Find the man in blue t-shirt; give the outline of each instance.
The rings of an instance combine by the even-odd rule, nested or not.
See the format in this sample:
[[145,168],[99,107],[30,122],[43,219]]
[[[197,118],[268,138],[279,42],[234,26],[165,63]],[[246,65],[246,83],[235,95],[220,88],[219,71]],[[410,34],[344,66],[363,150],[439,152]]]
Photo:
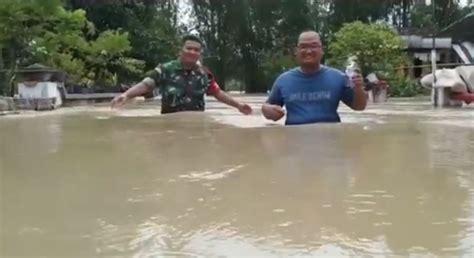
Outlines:
[[279,120],[286,114],[282,107],[285,106],[287,113],[286,125],[306,124],[310,123],[331,122],[340,122],[340,118],[337,111],[340,100],[354,110],[364,110],[366,106],[366,94],[363,88],[363,80],[360,74],[356,74],[352,78],[348,78],[344,73],[336,69],[321,64],[321,60],[323,55],[322,45],[319,34],[313,31],[306,31],[300,34],[296,51],[296,57],[300,66],[290,70],[280,75],[275,81],[266,103],[262,107],[262,112],[265,118],[275,121]]

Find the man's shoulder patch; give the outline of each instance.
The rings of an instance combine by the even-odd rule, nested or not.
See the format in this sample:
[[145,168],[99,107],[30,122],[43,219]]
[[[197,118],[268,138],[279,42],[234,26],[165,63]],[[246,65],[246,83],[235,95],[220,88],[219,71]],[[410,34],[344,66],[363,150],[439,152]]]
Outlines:
[[166,71],[170,70],[174,70],[179,68],[181,66],[179,62],[180,61],[174,60],[173,61],[167,62],[160,65],[159,65],[162,71],[166,70]]

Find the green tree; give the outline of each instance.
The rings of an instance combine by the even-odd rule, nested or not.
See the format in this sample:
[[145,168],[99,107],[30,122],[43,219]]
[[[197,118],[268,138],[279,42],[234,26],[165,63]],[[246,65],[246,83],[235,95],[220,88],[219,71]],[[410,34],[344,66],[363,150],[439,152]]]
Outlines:
[[397,96],[408,97],[421,93],[421,88],[417,86],[416,82],[398,73],[398,68],[406,64],[407,61],[402,51],[402,41],[398,34],[392,27],[382,24],[367,24],[360,22],[355,22],[344,25],[339,31],[335,33],[328,48],[331,54],[328,60],[329,63],[340,68],[344,68],[348,57],[355,56],[358,58],[358,62],[364,75],[374,72],[382,79],[387,80],[390,86],[390,90],[391,96]]
[[103,32],[109,30],[120,30],[128,33],[131,47],[130,52],[130,56],[136,59],[145,61],[146,69],[152,69],[159,63],[176,57],[179,47],[179,41],[180,29],[177,22],[177,0],[171,0],[127,1],[129,0],[102,1],[68,0],[68,6],[72,9],[84,9],[87,13],[87,18],[95,25],[97,32]]
[[88,33],[93,33],[93,25],[87,21],[83,10],[77,10],[73,12],[67,11],[59,5],[56,8],[56,12],[50,18],[39,23],[42,27],[41,33],[39,33],[30,39],[25,49],[25,53],[21,65],[26,65],[37,62],[63,70],[69,75],[72,80],[79,81],[85,73],[85,63],[82,57],[84,54],[84,50],[88,47],[88,43],[84,36],[83,30],[87,29]]
[[461,18],[472,10],[472,8],[468,7],[461,8],[459,5],[459,1],[455,0],[436,0],[435,3],[435,19],[433,19],[433,10],[432,6],[428,6],[424,4],[417,4],[413,5],[410,11],[410,19],[411,21],[410,26],[416,28],[423,28],[430,32],[434,29],[438,30],[443,28],[447,26],[457,20]]
[[374,22],[378,20],[381,20],[386,18],[392,10],[393,5],[395,4],[394,1],[366,0],[354,0],[350,1],[342,0],[331,0],[330,14],[329,20],[331,25],[331,32],[338,31],[344,24],[356,21],[369,22]]
[[1,63],[0,66],[4,69],[3,77],[0,81],[0,88],[7,94],[12,94],[13,90],[11,87],[15,72],[17,68],[29,60],[31,56],[30,51],[32,40],[42,34],[53,21],[57,14],[61,5],[61,0],[27,0],[23,1],[3,0],[0,6],[0,50],[2,58],[0,58]]
[[334,34],[328,47],[329,54],[328,63],[341,68],[345,66],[347,59],[351,56],[356,56],[363,72],[386,71],[394,71],[396,67],[400,65],[403,60],[402,41],[396,30],[384,24],[379,24],[371,23],[369,24],[358,21],[352,23],[346,24],[337,32]]
[[271,54],[285,55],[286,60],[292,53],[292,49],[300,31],[311,28],[315,23],[312,19],[312,14],[317,13],[321,9],[311,10],[309,3],[317,6],[316,2],[326,2],[322,0],[317,1],[299,0],[292,1],[288,0],[231,0],[227,1],[209,0],[192,0],[196,23],[194,27],[205,41],[207,49],[207,55],[213,57],[207,59],[211,67],[216,73],[220,84],[230,79],[237,79],[245,82],[246,92],[262,92],[267,91],[269,74],[266,70],[269,66],[264,65]]
[[109,30],[100,34],[96,40],[89,43],[88,47],[84,49],[84,54],[86,66],[88,71],[87,78],[99,85],[115,85],[119,82],[128,82],[131,80],[139,78],[143,72],[144,66],[144,62],[139,60],[128,57],[126,55],[131,49],[130,43],[128,40],[128,33],[121,33]]
[[[38,62],[66,71],[73,81],[89,80],[95,83],[115,84],[118,73],[135,75],[144,67],[139,60],[129,58],[127,54],[131,49],[128,39],[128,34],[116,31],[107,30],[101,33],[96,33],[94,25],[86,19],[86,11],[79,9],[70,12],[64,8],[61,0],[28,0],[22,1],[4,0],[0,6],[0,47],[2,55],[2,65],[7,71],[5,81],[11,81],[17,68]],[[13,93],[10,88],[9,93]]]

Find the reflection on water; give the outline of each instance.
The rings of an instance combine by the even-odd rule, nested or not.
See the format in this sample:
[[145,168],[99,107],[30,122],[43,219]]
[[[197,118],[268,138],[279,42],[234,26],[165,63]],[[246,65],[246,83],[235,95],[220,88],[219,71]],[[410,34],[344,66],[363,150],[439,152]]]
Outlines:
[[[219,106],[212,102],[207,113],[188,113],[159,116],[155,109],[143,108],[111,112],[105,108],[82,109],[78,112],[61,112],[50,115],[26,116],[0,120],[1,239],[0,256],[69,256],[81,257],[122,255],[131,257],[182,256],[276,256],[373,255],[383,254],[411,255],[470,256],[474,254],[474,128],[441,122],[462,120],[472,115],[472,111],[435,111],[423,104],[404,102],[371,107],[366,113],[354,113],[342,109],[344,124],[285,127],[263,121],[257,113],[245,121],[232,110],[214,108]],[[436,112],[453,113],[453,116],[438,116]]]

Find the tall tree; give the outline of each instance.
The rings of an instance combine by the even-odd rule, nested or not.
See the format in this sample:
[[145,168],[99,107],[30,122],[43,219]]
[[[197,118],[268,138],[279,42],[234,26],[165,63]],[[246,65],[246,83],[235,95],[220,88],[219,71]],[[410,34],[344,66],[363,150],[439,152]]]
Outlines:
[[[3,0],[0,6],[0,48],[3,53],[7,53],[2,65],[7,71],[7,77],[5,81],[11,82],[17,68],[23,66],[38,62],[66,71],[70,77],[77,81],[89,79],[93,82],[107,82],[112,84],[117,73],[135,73],[140,66],[140,61],[128,58],[126,54],[130,49],[127,33],[107,30],[101,33],[95,33],[93,24],[86,19],[85,11],[80,9],[72,11],[66,10],[61,0],[27,0],[23,1]],[[12,93],[11,88],[7,92]]]
[[211,56],[218,56],[212,60],[217,60],[215,67],[220,73],[220,81],[224,83],[227,79],[236,77],[244,81],[248,92],[266,91],[268,87],[268,82],[265,78],[262,64],[269,53],[285,49],[289,50],[290,45],[294,44],[297,34],[302,30],[311,28],[312,23],[308,1],[304,0],[234,0],[224,1],[202,0],[193,0],[193,7],[196,19],[196,28],[205,41]]
[[95,26],[98,31],[113,30],[121,30],[128,33],[131,44],[131,57],[146,61],[146,69],[152,69],[159,63],[172,58],[176,58],[179,32],[177,16],[178,0],[154,0],[142,1],[116,0],[110,1],[88,0],[68,0],[68,6],[73,9],[80,8],[87,11],[87,18],[96,25]]
[[333,0],[331,6],[331,13],[330,18],[331,28],[331,32],[335,32],[345,23],[349,23],[355,21],[370,22],[385,18],[390,10],[391,10],[390,5],[393,1],[367,0],[355,0],[351,1],[341,0]]

